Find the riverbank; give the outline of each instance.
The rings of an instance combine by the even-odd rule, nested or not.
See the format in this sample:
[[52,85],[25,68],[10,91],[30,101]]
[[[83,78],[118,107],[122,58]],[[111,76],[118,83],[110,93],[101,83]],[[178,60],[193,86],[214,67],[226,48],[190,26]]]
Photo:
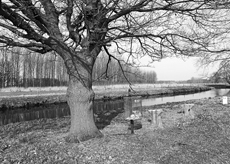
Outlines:
[[230,84],[209,84],[207,86],[209,87],[213,87],[219,89],[223,89],[230,88]]
[[[160,107],[163,111],[162,115],[163,129],[157,129],[152,127],[148,121],[148,112],[144,111],[142,122],[143,127],[139,130],[135,130],[135,134],[131,135],[127,130],[128,122],[124,121],[121,114],[114,118],[110,125],[101,130],[104,135],[103,138],[92,139],[88,141],[80,143],[66,143],[64,138],[70,127],[70,117],[54,119],[42,119],[5,125],[0,128],[0,163],[15,163],[38,164],[42,163],[73,164],[128,164],[132,163],[141,164],[169,164],[188,163],[205,164],[230,163],[230,105],[222,105],[220,97],[196,100],[192,100],[184,102],[170,103],[155,106],[150,108],[159,109]],[[186,103],[194,103],[193,109],[195,117],[194,119],[185,118],[180,105]]]
[[[133,88],[129,94],[128,92],[128,88],[129,87],[120,85],[120,86],[113,87],[105,86],[107,87],[100,86],[96,88],[94,88],[95,94],[95,99],[98,100],[111,100],[120,99],[127,96],[144,96],[142,97],[150,96],[154,96],[173,95],[193,93],[199,92],[206,91],[211,89],[211,87],[201,86],[185,86],[163,87],[154,87],[154,85],[138,85],[134,87]],[[0,111],[2,107],[3,108],[12,108],[21,107],[30,108],[30,107],[42,105],[47,104],[66,102],[66,90],[62,88],[63,89],[57,90],[52,90],[32,91],[34,90],[26,91],[21,91],[13,90],[10,92],[1,92],[0,99]]]

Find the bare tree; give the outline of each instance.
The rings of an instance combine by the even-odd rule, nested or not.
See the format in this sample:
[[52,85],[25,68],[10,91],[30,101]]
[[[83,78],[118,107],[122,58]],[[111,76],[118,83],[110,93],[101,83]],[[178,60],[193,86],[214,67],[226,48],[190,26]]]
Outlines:
[[214,81],[214,82],[218,82],[222,81],[223,82],[228,82],[226,83],[230,84],[230,60],[223,60],[219,63],[219,67],[217,71],[213,73],[212,77],[210,78],[215,80]]
[[[13,46],[24,47],[36,52],[43,53],[54,51],[62,57],[69,74],[69,84],[67,92],[68,103],[71,111],[71,124],[70,133],[67,138],[71,141],[86,140],[95,137],[103,136],[94,124],[92,105],[93,105],[94,93],[92,89],[92,71],[95,60],[103,48],[109,57],[108,64],[111,58],[116,59],[121,67],[124,61],[128,64],[137,62],[139,58],[147,55],[153,60],[159,59],[166,55],[193,55],[200,52],[214,51],[210,41],[223,31],[217,30],[217,26],[222,25],[219,20],[226,17],[220,17],[219,10],[213,10],[213,1],[191,0],[193,1],[179,0],[172,1],[166,0],[2,0],[0,8],[0,12],[1,18],[0,22],[1,30],[0,41],[3,46]],[[122,61],[116,58],[111,51],[113,49],[125,56]],[[207,24],[210,27],[206,28]]]

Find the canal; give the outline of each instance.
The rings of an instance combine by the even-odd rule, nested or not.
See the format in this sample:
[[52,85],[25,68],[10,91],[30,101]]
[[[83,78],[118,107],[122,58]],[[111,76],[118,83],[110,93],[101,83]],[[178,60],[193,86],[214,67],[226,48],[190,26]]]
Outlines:
[[[37,107],[27,108],[15,108],[4,111],[0,111],[0,125],[3,125],[16,122],[27,121],[44,118],[56,118],[65,117],[70,115],[70,111],[67,103],[57,103],[55,104],[45,104]],[[181,95],[157,97],[139,98],[143,107],[150,106],[172,102],[177,102],[190,100],[197,99],[213,97],[220,96],[224,96],[230,94],[230,89],[214,89],[212,90],[206,91],[198,93]],[[109,101],[95,101],[94,105],[94,109],[96,125],[101,129],[110,123],[113,118],[124,111],[124,100],[113,100]]]

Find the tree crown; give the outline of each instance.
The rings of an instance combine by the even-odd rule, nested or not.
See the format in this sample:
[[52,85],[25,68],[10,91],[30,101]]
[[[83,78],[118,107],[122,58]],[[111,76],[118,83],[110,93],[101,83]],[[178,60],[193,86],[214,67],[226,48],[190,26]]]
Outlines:
[[[219,46],[215,46],[220,39],[227,33],[229,25],[227,10],[228,10],[228,2],[201,0],[194,0],[190,1],[184,0],[119,0],[18,0],[2,0],[0,8],[0,26],[2,29],[0,36],[0,42],[5,46],[13,46],[24,47],[36,52],[43,53],[53,51],[60,52],[60,47],[69,53],[64,54],[59,53],[64,59],[73,56],[86,65],[88,58],[96,58],[102,47],[110,57],[115,58],[108,47],[111,43],[118,53],[125,53],[130,56],[126,58],[148,55],[154,60],[157,58],[161,58],[165,55],[177,54],[181,54],[190,56],[198,53],[213,52],[218,52],[222,49],[215,50]],[[78,55],[84,51],[88,52],[86,56]]]

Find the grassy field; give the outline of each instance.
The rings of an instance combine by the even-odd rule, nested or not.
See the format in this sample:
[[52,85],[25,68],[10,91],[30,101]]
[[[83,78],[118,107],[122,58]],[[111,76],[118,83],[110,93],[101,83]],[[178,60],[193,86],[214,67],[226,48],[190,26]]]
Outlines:
[[[0,98],[8,97],[12,97],[39,96],[59,95],[63,95],[66,94],[67,87],[34,87],[24,88],[12,87],[10,88],[1,88],[0,91]],[[134,91],[144,91],[155,90],[155,91],[169,88],[180,87],[202,86],[202,84],[153,84],[136,84],[131,86]],[[111,85],[97,86],[93,86],[93,89],[96,94],[103,94],[108,95],[112,94],[116,95],[118,93],[126,93],[127,95],[128,89],[131,87],[127,84],[124,84],[120,85]]]
[[152,127],[148,121],[149,116],[147,111],[143,113],[142,122],[143,128],[135,131],[134,136],[127,130],[128,124],[123,118],[122,114],[113,119],[110,125],[101,130],[105,137],[94,139],[80,143],[66,143],[64,138],[70,126],[70,117],[58,119],[44,119],[27,122],[16,123],[7,125],[0,127],[0,163],[9,163],[40,164],[42,163],[71,164],[154,164],[230,164],[230,105],[222,105],[220,97],[211,99],[204,99],[188,101],[185,103],[194,103],[195,105],[193,109],[195,114],[194,119],[184,117],[181,106],[182,102],[174,103],[170,103],[154,106],[155,110],[159,108],[163,109],[162,118],[164,129],[157,129]]

